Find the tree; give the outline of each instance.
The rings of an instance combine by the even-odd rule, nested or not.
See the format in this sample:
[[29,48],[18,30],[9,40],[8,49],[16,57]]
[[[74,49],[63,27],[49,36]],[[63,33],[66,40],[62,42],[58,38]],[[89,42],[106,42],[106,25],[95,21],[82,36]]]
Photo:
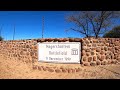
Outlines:
[[0,35],[0,41],[3,41],[3,39]]
[[[84,36],[88,37],[94,34],[94,35],[96,38],[100,36],[98,35],[105,33],[105,32],[109,26],[111,26],[112,23],[113,25],[113,20],[115,20],[115,19],[120,17],[120,12],[118,11],[81,11],[77,12],[72,15],[70,15],[66,18],[68,22],[71,22],[75,24],[76,28],[71,28],[69,29],[80,33],[86,35]],[[70,30],[65,30],[68,31]]]
[[120,25],[115,27],[114,28],[103,35],[104,38],[120,38]]

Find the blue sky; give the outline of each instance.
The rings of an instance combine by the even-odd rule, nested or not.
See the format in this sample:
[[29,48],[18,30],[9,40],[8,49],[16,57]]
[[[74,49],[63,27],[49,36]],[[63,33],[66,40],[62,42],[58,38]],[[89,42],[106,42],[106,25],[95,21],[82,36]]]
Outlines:
[[15,23],[15,35],[14,39],[16,40],[20,39],[24,39],[41,38],[42,36],[42,18],[44,15],[44,38],[57,38],[74,37],[82,37],[79,33],[72,31],[70,31],[67,33],[64,31],[68,29],[73,25],[67,22],[66,22],[65,18],[67,14],[72,13],[69,11],[0,11],[0,29],[2,25],[2,28],[1,33],[2,37],[6,40],[11,40],[13,39],[14,25]]
[[2,37],[6,40],[11,40],[13,39],[14,23],[15,25],[15,40],[23,39],[27,39],[40,38],[42,37],[42,18],[44,15],[44,38],[59,38],[76,37],[81,38],[84,36],[78,33],[73,31],[70,31],[67,33],[64,31],[67,30],[72,27],[73,27],[73,24],[66,22],[65,17],[73,12],[69,11],[0,11],[0,29],[2,25],[2,28],[1,33]]

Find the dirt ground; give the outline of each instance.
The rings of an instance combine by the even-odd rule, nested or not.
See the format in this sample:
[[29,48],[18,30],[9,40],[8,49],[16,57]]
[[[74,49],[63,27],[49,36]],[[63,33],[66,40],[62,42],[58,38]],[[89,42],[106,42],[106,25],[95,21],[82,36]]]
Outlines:
[[109,65],[93,66],[95,67],[91,66],[83,67],[81,65],[82,71],[74,73],[61,73],[51,72],[45,71],[33,70],[31,67],[31,65],[27,65],[21,61],[17,60],[6,60],[1,57],[0,58],[0,79],[120,79],[120,64],[113,65]]

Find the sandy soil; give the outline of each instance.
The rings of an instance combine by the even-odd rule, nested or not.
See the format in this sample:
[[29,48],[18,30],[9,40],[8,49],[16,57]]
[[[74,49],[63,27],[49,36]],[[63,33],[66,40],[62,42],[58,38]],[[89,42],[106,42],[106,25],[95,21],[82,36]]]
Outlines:
[[0,57],[0,79],[120,79],[120,64],[114,65],[110,65],[98,66],[90,67],[92,66],[82,67],[81,66],[82,70],[81,72],[73,73],[58,73],[45,71],[33,70],[31,66],[26,64],[21,61],[17,60],[5,60],[4,58]]

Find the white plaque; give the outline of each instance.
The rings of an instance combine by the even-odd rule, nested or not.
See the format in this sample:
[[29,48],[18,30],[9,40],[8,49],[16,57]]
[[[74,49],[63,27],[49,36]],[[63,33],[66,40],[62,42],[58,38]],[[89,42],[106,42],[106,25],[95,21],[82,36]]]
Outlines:
[[80,63],[81,55],[81,43],[79,42],[44,42],[42,43],[38,43],[38,61],[48,62],[61,63]]

